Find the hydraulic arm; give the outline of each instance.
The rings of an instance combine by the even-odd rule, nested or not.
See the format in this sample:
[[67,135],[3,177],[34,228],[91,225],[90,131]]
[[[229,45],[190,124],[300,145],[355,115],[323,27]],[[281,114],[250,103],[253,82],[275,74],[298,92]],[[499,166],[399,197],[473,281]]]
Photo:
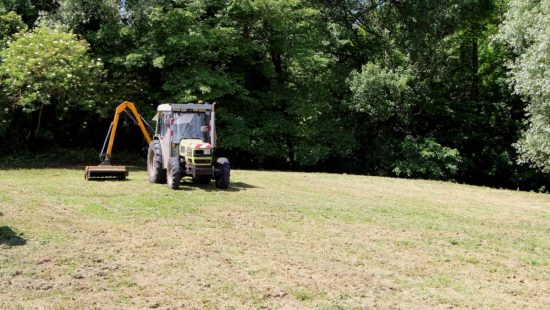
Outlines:
[[[151,138],[145,127],[143,118],[140,115],[132,102],[126,101],[116,107],[114,119],[109,128],[106,139],[103,146],[102,150],[100,154],[100,158],[102,161],[101,165],[110,165],[110,158],[111,156],[117,129],[120,118],[120,114],[125,111],[131,119],[138,125],[148,145],[151,143]],[[104,154],[105,146],[108,140],[107,150]],[[132,114],[128,113],[127,109],[129,109]]]
[[[151,138],[145,126],[146,122],[137,111],[134,104],[128,101],[126,101],[116,107],[114,119],[110,126],[100,154],[101,165],[97,166],[85,166],[85,180],[96,179],[125,179],[128,174],[128,171],[125,166],[112,166],[110,160],[120,116],[121,112],[126,112],[131,119],[138,125],[147,143],[151,144]],[[106,145],[108,147],[104,153]]]

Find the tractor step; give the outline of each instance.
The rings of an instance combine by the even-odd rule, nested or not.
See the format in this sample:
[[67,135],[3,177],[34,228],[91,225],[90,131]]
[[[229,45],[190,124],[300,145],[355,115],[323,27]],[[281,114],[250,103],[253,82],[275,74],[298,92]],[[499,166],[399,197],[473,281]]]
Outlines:
[[85,180],[124,180],[128,175],[128,171],[125,166],[98,165],[100,166],[85,166]]

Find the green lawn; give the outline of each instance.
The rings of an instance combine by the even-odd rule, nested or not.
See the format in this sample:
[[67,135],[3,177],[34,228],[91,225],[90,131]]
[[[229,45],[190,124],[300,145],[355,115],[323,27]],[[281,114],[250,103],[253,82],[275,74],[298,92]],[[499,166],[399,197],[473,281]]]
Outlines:
[[146,171],[132,171],[127,182],[86,182],[80,169],[0,170],[0,270],[0,308],[261,308],[485,308],[550,308],[550,195],[481,188],[440,182],[343,175],[242,171],[232,171],[232,186],[229,191],[218,191],[213,185],[199,187],[186,184],[178,191],[171,191],[166,186],[147,183]]

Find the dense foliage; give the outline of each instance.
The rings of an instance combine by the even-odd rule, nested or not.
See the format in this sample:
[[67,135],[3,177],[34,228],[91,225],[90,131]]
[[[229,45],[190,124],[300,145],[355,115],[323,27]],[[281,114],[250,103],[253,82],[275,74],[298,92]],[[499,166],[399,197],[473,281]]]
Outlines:
[[[546,142],[549,116],[545,115],[548,102],[548,31],[540,23],[548,23],[548,1],[453,0],[449,1],[293,0],[120,0],[98,1],[76,0],[2,0],[0,12],[1,75],[3,88],[0,98],[9,126],[3,126],[4,148],[13,148],[14,141],[26,139],[31,149],[47,144],[56,147],[99,147],[113,107],[124,100],[133,100],[146,117],[151,117],[158,102],[182,102],[203,99],[219,102],[219,140],[221,149],[237,166],[326,171],[443,179],[505,187],[536,189],[547,184],[545,175],[518,162],[515,144],[526,130],[519,144],[524,158],[544,168],[550,152]],[[66,36],[65,45],[47,73],[78,77],[79,83],[54,80],[32,67],[36,61],[52,61],[47,50],[16,51],[30,39],[56,42],[55,36]],[[34,135],[42,106],[51,106],[50,112],[41,115],[50,135]],[[55,66],[69,54],[75,54],[67,65]],[[91,68],[84,73],[78,71],[82,63]]]
[[509,64],[511,71],[511,79],[515,92],[527,99],[530,103],[527,108],[529,119],[529,125],[518,146],[522,154],[522,161],[531,163],[536,167],[541,167],[546,171],[550,171],[550,32],[550,0],[512,0],[501,27],[500,38],[507,43],[518,57]]

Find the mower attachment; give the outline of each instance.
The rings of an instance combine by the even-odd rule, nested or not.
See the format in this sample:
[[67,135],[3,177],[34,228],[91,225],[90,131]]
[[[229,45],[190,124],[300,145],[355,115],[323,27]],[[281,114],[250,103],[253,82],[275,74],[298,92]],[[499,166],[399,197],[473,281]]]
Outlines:
[[100,166],[85,166],[85,179],[88,180],[124,180],[128,175],[128,171],[125,166],[98,165]]
[[[97,166],[85,166],[85,180],[124,180],[128,175],[128,171],[125,166],[112,166],[110,160],[114,143],[115,136],[121,112],[126,112],[130,117],[140,128],[148,144],[151,144],[151,139],[145,127],[146,122],[137,111],[134,104],[128,101],[125,101],[116,108],[115,113],[115,117],[108,130],[107,135],[100,154],[101,165]],[[127,109],[131,110],[132,114],[128,113]],[[106,145],[108,150],[104,153]]]

